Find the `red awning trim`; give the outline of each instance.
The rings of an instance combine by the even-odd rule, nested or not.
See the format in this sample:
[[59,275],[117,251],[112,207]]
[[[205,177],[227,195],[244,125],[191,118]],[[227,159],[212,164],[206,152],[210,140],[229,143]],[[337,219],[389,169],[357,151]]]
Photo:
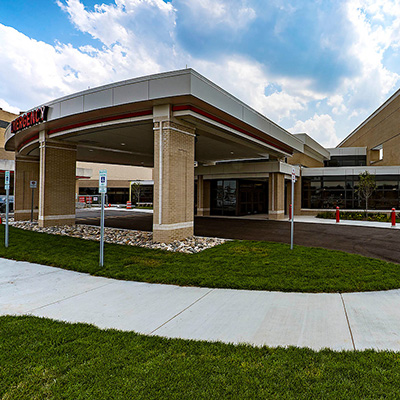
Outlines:
[[25,141],[18,147],[18,151],[23,147],[33,141],[37,139],[39,139],[39,135],[37,134],[33,136]]
[[266,139],[254,134],[247,131],[239,127],[220,118],[206,112],[196,107],[189,105],[181,105],[177,106],[173,106],[172,109],[174,111],[192,111],[203,116],[212,120],[228,127],[236,130],[244,134],[259,140],[273,147],[288,153],[292,154],[293,152],[292,148],[288,147],[284,144],[280,142],[276,144]]

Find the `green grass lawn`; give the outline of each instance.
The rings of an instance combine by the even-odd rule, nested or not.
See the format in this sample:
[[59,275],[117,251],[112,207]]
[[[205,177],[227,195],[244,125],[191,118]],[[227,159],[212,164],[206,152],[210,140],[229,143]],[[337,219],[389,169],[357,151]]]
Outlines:
[[400,287],[400,265],[337,251],[297,246],[291,252],[288,244],[248,241],[232,241],[193,255],[119,245],[105,244],[105,265],[102,269],[98,266],[99,246],[98,242],[20,230],[10,227],[9,249],[4,247],[4,226],[0,226],[0,257],[22,260],[118,279],[215,288],[225,288],[306,292],[342,292],[384,290]]
[[308,349],[253,347],[143,336],[134,333],[111,330],[103,331],[92,326],[83,324],[69,324],[31,317],[0,317],[0,398],[9,400],[16,399],[114,399],[319,399],[400,399],[400,354],[392,352],[335,352],[328,350],[316,352]]

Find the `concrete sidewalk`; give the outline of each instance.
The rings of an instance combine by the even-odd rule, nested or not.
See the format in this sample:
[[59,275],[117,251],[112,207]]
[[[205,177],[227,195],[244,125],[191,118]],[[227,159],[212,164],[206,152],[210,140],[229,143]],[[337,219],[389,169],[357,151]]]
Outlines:
[[121,330],[130,330],[149,335],[158,335],[167,337],[236,343],[249,343],[255,345],[309,347],[316,350],[327,347],[336,350],[361,350],[366,348],[400,350],[400,290],[344,294],[307,294],[184,287],[113,280],[36,264],[0,259],[0,315],[32,315],[72,322],[87,322],[102,328],[113,328]]
[[[346,220],[342,219],[337,224],[335,219],[327,219],[319,218],[312,216],[295,216],[295,222],[325,224],[331,224],[339,226],[344,225],[351,226],[355,226],[369,228],[383,228],[397,230],[395,229],[400,229],[400,224],[398,223],[394,226],[391,225],[391,222],[362,221],[360,220]],[[287,219],[281,221],[288,221]]]

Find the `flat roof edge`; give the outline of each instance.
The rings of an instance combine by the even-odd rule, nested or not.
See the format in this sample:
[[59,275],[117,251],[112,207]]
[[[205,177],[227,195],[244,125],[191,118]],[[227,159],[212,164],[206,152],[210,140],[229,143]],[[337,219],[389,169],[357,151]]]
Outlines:
[[380,112],[385,108],[400,95],[400,89],[399,89],[391,96],[380,106],[371,114],[360,124],[345,138],[335,147],[337,148],[341,147],[343,144],[355,134],[364,126],[370,121]]

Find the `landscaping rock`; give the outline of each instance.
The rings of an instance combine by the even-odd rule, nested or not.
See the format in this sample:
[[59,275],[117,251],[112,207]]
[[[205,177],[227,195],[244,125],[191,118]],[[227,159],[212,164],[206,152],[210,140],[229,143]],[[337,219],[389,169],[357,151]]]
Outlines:
[[[111,228],[106,227],[104,230],[104,242],[110,243],[143,247],[154,249],[160,249],[175,252],[193,254],[226,242],[227,239],[203,237],[194,236],[181,241],[175,241],[169,244],[161,243],[156,243],[152,241],[153,236],[152,232],[146,232],[142,231]],[[10,225],[16,228],[57,235],[67,236],[90,240],[100,241],[100,227],[85,225],[63,226],[39,227],[36,222],[20,221],[10,221]]]

